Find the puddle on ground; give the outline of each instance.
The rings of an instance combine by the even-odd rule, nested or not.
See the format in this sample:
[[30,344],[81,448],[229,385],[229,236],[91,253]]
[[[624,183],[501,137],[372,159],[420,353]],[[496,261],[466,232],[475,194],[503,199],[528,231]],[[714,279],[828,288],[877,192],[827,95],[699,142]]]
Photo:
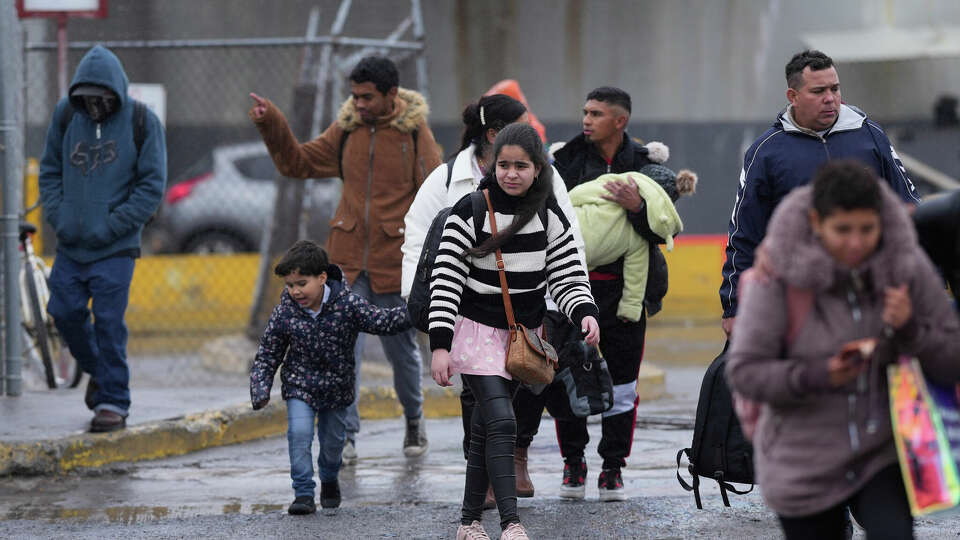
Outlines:
[[[161,520],[169,518],[182,518],[208,514],[208,509],[197,507],[183,507],[173,508],[165,506],[116,506],[104,508],[39,508],[23,506],[10,510],[0,517],[0,521],[22,520],[35,521],[102,521],[115,524],[130,525]],[[265,514],[284,510],[283,504],[261,504],[257,503],[245,505],[238,502],[222,505],[222,514]]]

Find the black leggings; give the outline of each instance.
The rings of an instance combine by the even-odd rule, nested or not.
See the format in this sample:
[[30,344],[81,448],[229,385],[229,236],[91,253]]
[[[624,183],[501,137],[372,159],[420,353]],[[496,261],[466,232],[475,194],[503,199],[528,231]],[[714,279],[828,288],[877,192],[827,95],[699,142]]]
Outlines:
[[796,518],[778,516],[787,539],[792,540],[808,539],[841,540],[845,539],[845,512],[848,505],[854,518],[865,529],[868,540],[888,539],[892,540],[913,539],[913,522],[899,467],[896,463],[877,473],[862,489],[845,502],[817,514]]
[[514,451],[516,440],[516,422],[511,401],[518,384],[498,376],[486,375],[462,375],[465,385],[469,387],[476,402],[471,414],[471,440],[467,463],[461,522],[466,525],[482,519],[482,508],[488,484],[492,485],[501,519],[501,528],[506,528],[511,522],[519,522],[517,508],[514,461]]

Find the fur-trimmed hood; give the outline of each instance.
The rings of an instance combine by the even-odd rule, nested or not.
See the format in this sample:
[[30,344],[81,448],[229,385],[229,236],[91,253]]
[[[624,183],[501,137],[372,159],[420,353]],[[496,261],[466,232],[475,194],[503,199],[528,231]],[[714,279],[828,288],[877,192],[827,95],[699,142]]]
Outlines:
[[[390,115],[378,119],[378,123],[385,123],[403,133],[409,133],[415,130],[417,126],[426,122],[429,112],[429,107],[423,96],[419,92],[399,87],[394,110]],[[343,103],[338,114],[337,123],[346,131],[352,131],[362,125],[363,121],[356,111],[354,102],[352,98],[348,98]]]
[[772,262],[774,274],[792,286],[821,292],[827,290],[837,282],[850,276],[852,271],[869,276],[868,282],[879,295],[887,286],[897,286],[909,281],[915,270],[920,253],[913,224],[902,202],[886,184],[880,182],[883,204],[881,216],[882,234],[877,251],[857,269],[849,269],[836,262],[826,251],[814,233],[809,221],[808,212],[812,205],[812,186],[806,186],[795,189],[779,204],[771,219],[768,232],[762,244]]

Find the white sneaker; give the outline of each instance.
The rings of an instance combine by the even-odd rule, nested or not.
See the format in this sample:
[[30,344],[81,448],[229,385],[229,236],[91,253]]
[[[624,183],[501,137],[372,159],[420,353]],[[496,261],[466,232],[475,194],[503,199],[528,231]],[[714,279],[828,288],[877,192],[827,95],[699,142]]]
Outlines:
[[357,463],[358,457],[355,446],[354,440],[347,438],[342,451],[342,466],[352,466]]
[[[490,540],[482,525],[479,521],[474,521],[469,525],[459,525],[456,536],[456,540]],[[501,538],[505,538],[502,535]]]

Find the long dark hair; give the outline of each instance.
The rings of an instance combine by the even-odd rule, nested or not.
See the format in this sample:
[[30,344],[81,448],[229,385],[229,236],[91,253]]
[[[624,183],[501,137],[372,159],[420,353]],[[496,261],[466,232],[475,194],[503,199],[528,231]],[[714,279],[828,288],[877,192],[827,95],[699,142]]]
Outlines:
[[[543,143],[537,131],[528,124],[508,124],[498,134],[494,142],[493,153],[495,163],[503,147],[507,145],[519,146],[529,156],[535,167],[539,167],[540,171],[526,194],[522,196],[513,221],[507,228],[499,231],[495,237],[490,237],[480,245],[466,251],[473,257],[483,257],[499,248],[511,239],[513,235],[533,219],[545,204],[553,189],[553,170],[545,153]],[[496,183],[496,167],[492,165],[481,183],[481,187],[485,184]]]
[[[472,103],[465,108],[462,114],[464,130],[458,152],[463,150],[472,144],[477,144],[480,150],[485,150],[489,143],[485,136],[487,129],[501,130],[505,126],[518,120],[527,110],[523,104],[515,99],[503,94],[493,94],[495,95],[484,96],[476,103]],[[481,107],[484,113],[481,118]]]

